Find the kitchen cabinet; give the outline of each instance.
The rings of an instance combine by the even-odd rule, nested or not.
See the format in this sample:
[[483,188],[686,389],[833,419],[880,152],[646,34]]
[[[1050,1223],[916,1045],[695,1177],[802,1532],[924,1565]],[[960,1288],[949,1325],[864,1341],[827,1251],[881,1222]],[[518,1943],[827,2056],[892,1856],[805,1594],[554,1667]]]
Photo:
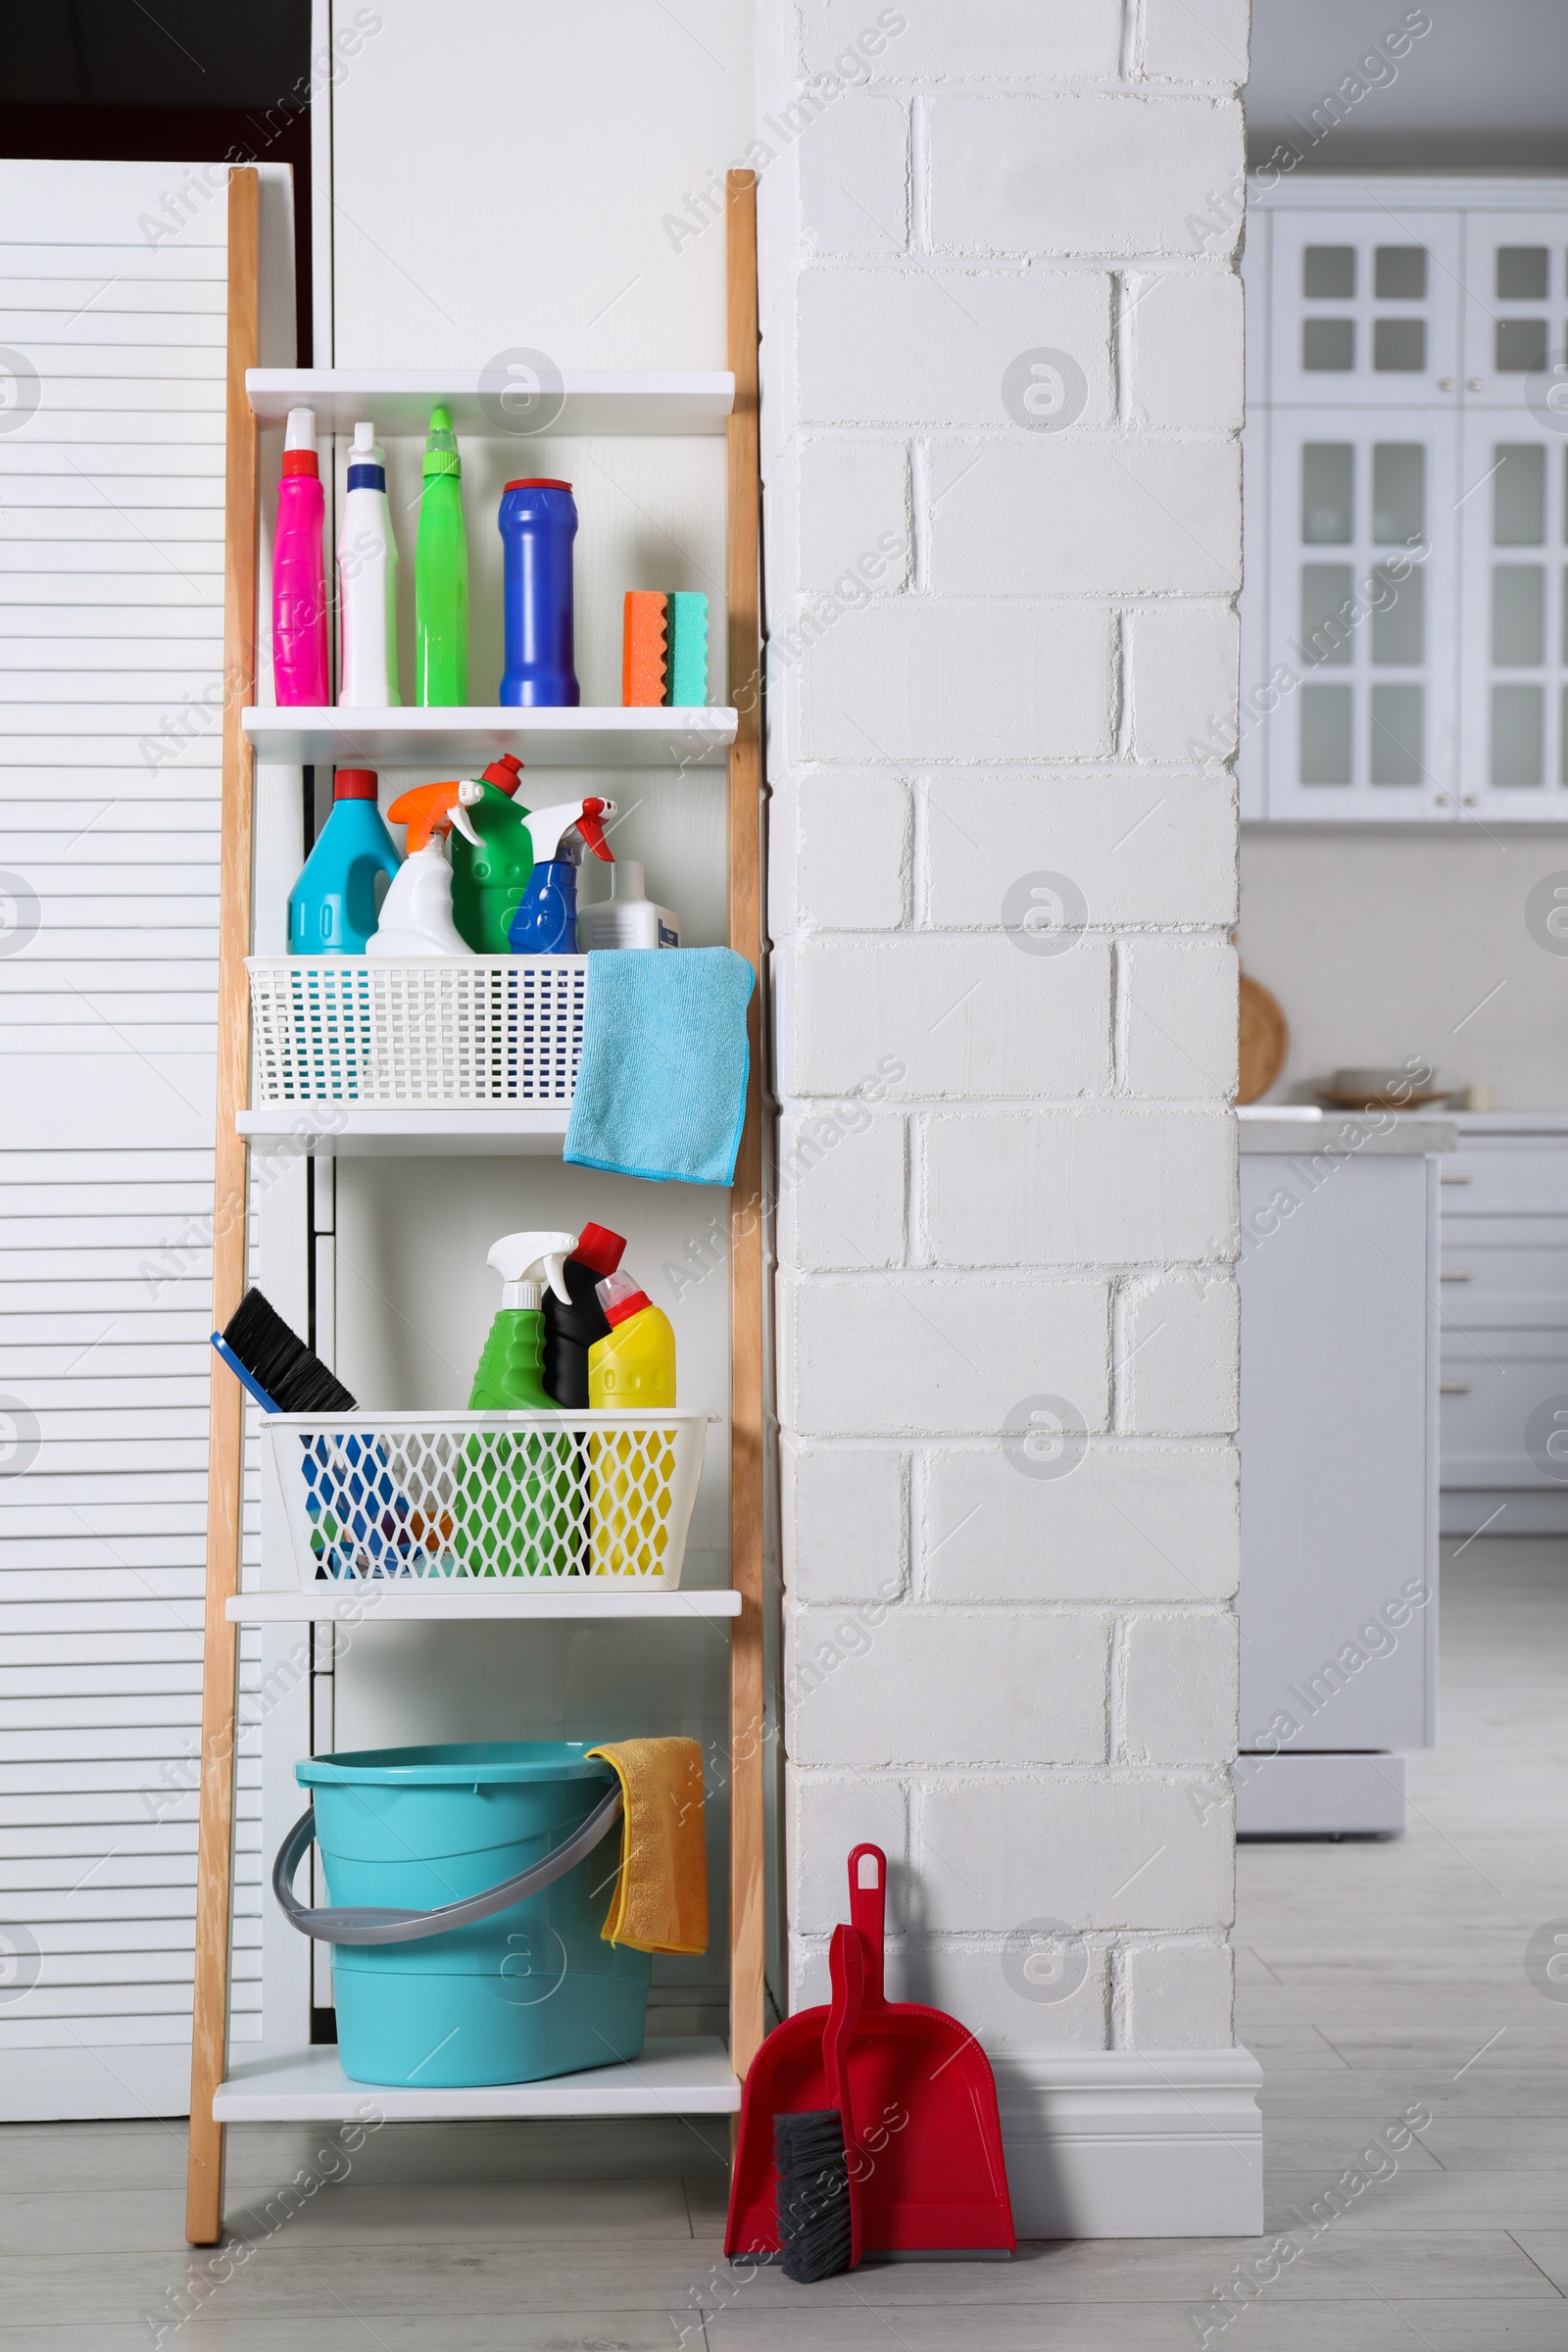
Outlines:
[[1244,450],[1248,519],[1241,756],[1243,819],[1279,822],[1559,822],[1568,819],[1568,640],[1562,591],[1568,521],[1568,182],[1395,178],[1377,183],[1324,176],[1253,188],[1245,266],[1249,305],[1249,409]]
[[1241,1740],[1236,1775],[1239,1835],[1398,1833],[1405,1825],[1404,1748],[1433,1744],[1436,1734],[1439,1321],[1439,1169],[1456,1140],[1452,1124],[1425,1118],[1387,1122],[1265,1110],[1242,1114]]
[[1446,490],[1457,463],[1458,421],[1451,413],[1412,416],[1376,409],[1326,408],[1276,414],[1269,439],[1270,601],[1283,634],[1282,656],[1304,674],[1272,719],[1271,749],[1280,753],[1269,806],[1279,817],[1315,820],[1338,795],[1380,812],[1441,818],[1453,808],[1459,788],[1458,666],[1451,658],[1459,627],[1460,518]]
[[1459,1148],[1442,1171],[1442,1476],[1444,1532],[1467,1536],[1485,1524],[1493,1533],[1568,1533],[1568,1458],[1559,1465],[1546,1445],[1558,1407],[1568,1414],[1568,1113],[1489,1113],[1458,1116]]
[[1557,429],[1535,416],[1480,410],[1462,420],[1462,477],[1475,488],[1459,509],[1464,615],[1457,675],[1460,717],[1458,762],[1486,821],[1540,808],[1559,795],[1568,808],[1568,741],[1561,725],[1568,676],[1563,589],[1568,443]]
[[1270,265],[1265,294],[1271,404],[1282,406],[1348,405],[1386,409],[1453,405],[1462,335],[1464,197],[1456,191],[1443,207],[1423,206],[1415,218],[1396,181],[1392,204],[1372,202],[1365,180],[1333,183],[1317,179],[1252,197],[1271,217]]

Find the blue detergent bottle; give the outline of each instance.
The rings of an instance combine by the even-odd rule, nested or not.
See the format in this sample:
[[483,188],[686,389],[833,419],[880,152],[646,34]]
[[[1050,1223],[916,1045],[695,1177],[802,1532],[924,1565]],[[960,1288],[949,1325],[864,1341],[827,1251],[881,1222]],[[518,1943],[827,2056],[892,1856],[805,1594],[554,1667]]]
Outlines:
[[498,695],[503,707],[577,707],[581,691],[574,667],[573,546],[578,517],[569,482],[537,476],[507,483],[498,517],[503,546],[505,668]]
[[378,923],[382,890],[377,877],[393,878],[402,860],[377,807],[377,774],[366,769],[340,768],[335,773],[332,808],[293,889],[288,902],[288,945],[291,955],[363,955]]

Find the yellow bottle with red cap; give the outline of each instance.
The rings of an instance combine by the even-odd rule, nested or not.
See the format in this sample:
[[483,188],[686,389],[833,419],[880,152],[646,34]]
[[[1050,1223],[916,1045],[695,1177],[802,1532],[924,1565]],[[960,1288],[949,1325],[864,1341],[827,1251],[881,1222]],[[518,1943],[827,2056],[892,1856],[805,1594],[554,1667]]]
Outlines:
[[673,1408],[676,1401],[676,1361],[674,1333],[666,1315],[652,1303],[633,1275],[618,1269],[596,1284],[596,1296],[612,1329],[592,1346],[589,1352],[589,1400],[591,1409],[649,1411]]
[[[643,1429],[611,1435],[594,1433],[588,1440],[590,1574],[662,1578],[668,1535],[663,1501],[674,1468],[667,1431]],[[588,1352],[589,1402],[592,1409],[652,1418],[676,1406],[676,1342],[668,1319],[626,1271],[616,1271],[596,1285],[596,1295],[612,1329]]]

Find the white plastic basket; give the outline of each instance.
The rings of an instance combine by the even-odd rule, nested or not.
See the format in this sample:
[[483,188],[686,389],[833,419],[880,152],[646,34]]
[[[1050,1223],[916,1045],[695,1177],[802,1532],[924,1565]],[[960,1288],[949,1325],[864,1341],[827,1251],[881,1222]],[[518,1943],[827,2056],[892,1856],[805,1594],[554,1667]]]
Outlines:
[[330,1102],[378,1105],[567,1104],[571,1101],[581,1050],[587,984],[586,956],[393,958],[343,956],[249,956],[255,1053],[254,1107]]
[[272,1448],[301,1587],[314,1591],[324,1581],[514,1579],[544,1582],[584,1575],[677,1588],[705,1449],[708,1413],[671,1411],[656,1416],[603,1412],[451,1414],[365,1411],[352,1414],[263,1416],[262,1426]]

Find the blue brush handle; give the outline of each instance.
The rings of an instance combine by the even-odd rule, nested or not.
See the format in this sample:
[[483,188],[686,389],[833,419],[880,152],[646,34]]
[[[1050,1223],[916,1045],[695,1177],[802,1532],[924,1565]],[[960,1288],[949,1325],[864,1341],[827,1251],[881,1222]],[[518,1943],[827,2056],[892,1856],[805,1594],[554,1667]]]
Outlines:
[[281,1408],[237,1356],[219,1332],[211,1333],[211,1345],[256,1401],[269,1413],[278,1413]]

